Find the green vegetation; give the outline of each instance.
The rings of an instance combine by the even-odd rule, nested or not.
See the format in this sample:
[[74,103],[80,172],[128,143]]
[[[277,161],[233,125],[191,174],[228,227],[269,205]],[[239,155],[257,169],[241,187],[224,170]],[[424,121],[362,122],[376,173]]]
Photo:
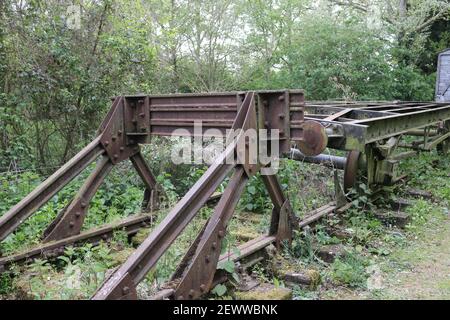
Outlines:
[[[303,88],[308,100],[338,99],[343,100],[433,100],[437,53],[450,45],[449,1],[433,0],[384,1],[282,0],[265,1],[233,0],[173,0],[31,1],[2,0],[0,4],[0,216],[8,210],[91,140],[110,107],[110,97],[121,94],[191,92],[260,89]],[[368,297],[382,297],[385,293],[367,288],[367,280],[372,277],[375,266],[390,275],[424,257],[420,245],[432,226],[446,226],[450,205],[449,158],[440,158],[434,153],[425,153],[403,163],[401,168],[409,174],[409,185],[433,192],[434,200],[418,200],[407,210],[412,219],[405,231],[384,225],[377,219],[363,184],[354,195],[352,208],[342,217],[332,217],[312,230],[297,231],[291,248],[285,250],[282,257],[296,268],[317,269],[323,282],[317,289],[296,286],[293,298],[322,298],[339,286],[366,293]],[[111,243],[68,249],[59,259],[37,260],[29,266],[15,266],[8,272],[0,274],[0,296],[12,298],[55,299],[82,299],[90,296],[109,270],[124,261],[139,241],[137,236],[131,243],[123,232],[118,232]],[[88,229],[140,212],[144,186],[127,161],[116,166],[91,203],[84,227]],[[333,179],[328,168],[286,160],[282,162],[279,178],[295,212],[300,216],[333,200]],[[155,222],[161,221],[167,212],[205,171],[205,166],[174,165],[170,160],[171,147],[178,139],[152,138],[152,144],[144,148],[144,154],[164,191],[165,197]],[[258,234],[267,232],[271,205],[260,177],[255,175],[250,181],[240,202],[222,250],[233,251],[242,239],[239,229]],[[70,201],[87,176],[85,171],[32,216],[12,235],[0,244],[0,252],[5,255],[24,251],[40,242],[44,229]],[[152,293],[169,277],[212,212],[212,208],[204,208],[146,278],[138,292],[144,297]],[[318,248],[325,245],[343,245],[349,252],[326,265],[318,256]],[[257,265],[252,272],[257,278],[281,288],[287,284],[267,265]],[[71,13],[68,9],[73,3],[76,10],[80,8],[80,29],[68,24]],[[213,297],[227,298],[234,290],[233,285],[215,287]],[[220,267],[238,281],[233,265],[228,262]],[[419,247],[404,251],[417,237]],[[440,278],[439,286],[444,292],[450,285]],[[392,191],[399,197],[405,196],[403,187]],[[346,233],[345,237],[335,234],[336,228]],[[142,231],[141,240],[152,228]]]
[[[129,171],[131,169],[122,168],[117,170],[118,172],[110,177],[98,192],[90,205],[89,212],[84,225],[87,229],[114,221],[140,211],[140,206],[143,196],[143,187],[138,183],[139,179],[130,175],[129,179],[124,179],[119,171],[125,170]],[[12,235],[0,244],[0,248],[3,253],[9,253],[22,250],[31,245],[39,242],[43,231],[51,222],[56,216],[71,200],[76,191],[81,185],[86,175],[82,175],[59,193],[52,200],[29,219]],[[32,172],[25,172],[21,174],[15,174],[9,173],[4,175],[0,175],[0,198],[5,199],[0,205],[3,212],[4,212],[32,191],[41,181],[38,175]]]
[[[342,217],[332,217],[319,224],[312,230],[296,231],[292,246],[276,259],[274,265],[260,264],[254,268],[253,275],[261,281],[274,284],[279,283],[279,271],[300,272],[307,270],[317,270],[321,275],[321,283],[317,288],[293,285],[294,299],[425,299],[429,298],[448,299],[450,294],[447,276],[449,244],[448,231],[450,227],[449,212],[450,203],[448,195],[450,186],[448,183],[450,163],[448,157],[441,157],[435,152],[418,154],[418,156],[401,162],[401,169],[410,176],[407,185],[399,185],[388,190],[387,196],[391,198],[409,198],[413,205],[404,209],[409,215],[410,221],[403,230],[392,224],[382,223],[376,216],[374,212],[391,210],[384,204],[388,198],[378,199],[376,205],[371,202],[364,184],[359,186],[360,192],[353,194],[353,205]],[[341,246],[343,250],[332,263],[324,263],[319,254],[320,247],[331,245]],[[433,195],[432,199],[412,199],[407,193],[408,188],[412,188],[430,191]],[[431,268],[437,273],[431,274],[427,270]],[[314,174],[309,174],[309,178],[314,180]],[[335,231],[340,230],[340,234]]]
[[[398,0],[372,1],[294,0],[253,1],[243,0],[211,0],[205,1],[165,0],[46,1],[33,0],[29,1],[3,0],[0,5],[0,171],[17,170],[34,170],[45,176],[66,161],[91,139],[109,108],[111,96],[123,94],[213,91],[257,89],[303,88],[308,99],[433,100],[437,53],[450,45],[448,31],[449,4],[442,0],[409,0],[400,5]],[[79,26],[73,24],[79,10]]]
[[[401,294],[381,289],[374,289],[368,286],[376,269],[387,279],[390,275],[428,258],[419,244],[411,246],[418,239],[428,239],[430,230],[440,224],[448,224],[447,216],[450,204],[449,187],[446,179],[439,179],[448,175],[449,162],[447,158],[440,158],[434,153],[424,153],[401,164],[403,169],[412,176],[408,186],[395,189],[393,197],[404,197],[404,190],[409,186],[432,191],[434,200],[417,199],[407,210],[412,219],[404,230],[388,225],[383,225],[372,213],[383,204],[372,205],[364,191],[354,198],[353,205],[342,217],[331,217],[315,227],[313,231],[295,232],[293,246],[282,253],[281,265],[277,262],[260,264],[253,268],[253,276],[263,282],[286,287],[279,271],[316,270],[311,274],[321,274],[321,279],[312,287],[295,286],[293,291],[294,299],[339,298],[352,297],[381,298]],[[94,247],[87,245],[77,248],[67,248],[64,255],[57,259],[38,260],[26,267],[13,267],[9,273],[3,273],[0,282],[0,293],[6,297],[42,299],[81,299],[89,297],[105,276],[107,270],[123,262],[150,230],[143,230],[130,244],[125,234],[118,231],[111,243]],[[280,176],[282,181],[290,175],[293,180],[288,190],[292,199],[297,198],[297,213],[307,212],[309,206],[317,207],[331,200],[324,196],[317,204],[317,192],[310,182],[315,181],[323,185],[330,185],[324,193],[332,194],[331,177],[324,174],[329,169],[315,165],[301,164],[297,169],[301,178],[294,177],[291,160],[283,164]],[[149,295],[168,279],[212,211],[209,207],[204,209],[149,274],[140,288],[143,297]],[[99,199],[93,203],[93,217],[104,217],[90,220],[89,227],[120,217],[122,201],[108,202],[103,199],[120,197],[128,204],[135,203],[135,212],[139,212],[139,206],[142,196],[142,187],[129,188],[134,180],[129,181],[114,181],[116,186],[126,182],[129,190],[124,193],[114,189],[101,191]],[[269,224],[270,205],[255,213],[246,212],[248,197],[240,200],[238,215],[231,221],[230,231],[222,248],[223,252],[234,252],[239,241],[235,233],[240,230],[254,231],[256,234],[266,232]],[[43,228],[64,204],[58,206],[49,204],[38,212],[21,230],[2,244],[5,252],[16,252],[38,242]],[[233,296],[234,284],[239,282],[240,276],[236,274],[233,263],[225,262],[218,267],[228,272],[233,280],[229,285],[215,287],[211,295],[217,298],[229,298]],[[318,255],[318,249],[325,245],[344,245],[345,253],[330,264],[325,264]],[[27,188],[19,188],[24,180],[38,182],[37,176],[25,174],[5,192],[27,193]],[[100,212],[107,209],[118,214],[108,218]],[[170,187],[170,179],[165,175],[157,178]],[[167,210],[162,210],[158,216],[156,223],[163,219]],[[332,231],[337,229],[346,231],[343,238]],[[445,294],[446,282],[441,280],[439,287]],[[421,172],[421,168],[428,163],[433,163],[432,167]],[[169,207],[172,200],[166,199],[162,207]],[[67,284],[74,279],[79,279],[75,287]],[[253,196],[264,199],[264,195],[258,191]],[[256,179],[248,187],[260,184],[260,179]],[[174,200],[180,196],[172,190]],[[311,203],[303,208],[302,203]]]

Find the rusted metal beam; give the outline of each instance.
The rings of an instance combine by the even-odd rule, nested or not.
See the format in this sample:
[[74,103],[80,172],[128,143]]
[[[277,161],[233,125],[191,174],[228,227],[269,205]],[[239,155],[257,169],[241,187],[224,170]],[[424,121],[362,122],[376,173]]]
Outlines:
[[352,110],[351,108],[347,108],[328,116],[325,118],[323,119],[327,121],[332,121],[337,119],[353,111]]
[[[141,228],[150,227],[154,222],[158,213],[158,211],[151,213],[143,213],[134,215],[116,223],[112,223],[80,233],[80,234],[55,241],[51,241],[32,249],[19,253],[12,254],[4,257],[0,257],[0,273],[11,264],[18,265],[28,262],[30,262],[37,258],[53,258],[64,254],[64,247],[75,245],[80,245],[84,243],[98,244],[102,240],[107,241],[112,235],[111,231],[124,230],[129,235],[133,235],[138,232]],[[207,202],[216,202],[216,197],[210,197]]]
[[[135,290],[135,286],[143,279],[150,269],[154,266],[161,256],[195,216],[198,211],[215,191],[222,181],[233,168],[233,164],[223,164],[219,162],[211,166],[194,186],[189,191],[143,243],[138,247],[134,255],[123,264],[102,286],[93,297],[94,300],[99,299],[126,297],[130,290]],[[234,147],[230,146],[221,158],[224,160],[229,156],[230,152],[234,152]],[[130,283],[134,284],[133,288],[130,288]]]
[[330,202],[330,203],[310,212],[302,219],[296,225],[297,228],[303,228],[310,225],[314,223],[333,212],[337,209],[335,202]]
[[102,156],[98,162],[96,167],[80,189],[77,194],[68,207],[65,208],[44,233],[45,238],[44,242],[59,240],[71,236],[79,234],[83,225],[89,206],[89,204],[98,189],[111,170],[113,165],[107,156]]
[[161,190],[158,185],[156,179],[153,174],[146,162],[141,152],[139,152],[130,157],[130,159],[135,169],[138,173],[144,183],[146,187],[144,198],[144,202],[142,206],[145,211],[152,211],[158,208],[159,204]]
[[0,241],[3,240],[31,215],[54,196],[60,190],[65,186],[98,157],[105,152],[100,143],[100,138],[96,138],[87,146],[41,184],[27,196],[2,216],[0,218]]
[[368,127],[365,139],[366,143],[367,144],[384,139],[406,133],[410,130],[439,123],[440,121],[449,120],[450,118],[450,105],[440,106],[432,109],[410,112],[397,115],[392,115],[370,119],[353,121],[354,124],[363,125]]
[[[351,151],[345,162],[339,157],[330,158],[338,167],[344,167],[345,189],[354,184],[361,160],[360,152],[367,152],[369,178],[371,182],[380,181],[373,162],[375,142],[379,144],[385,139],[407,133],[415,129],[437,125],[450,119],[450,105],[415,102],[401,103],[396,102],[320,103],[310,104],[305,108],[303,92],[298,90],[266,91],[195,94],[122,96],[115,98],[111,109],[100,127],[97,138],[21,202],[0,218],[0,240],[2,240],[100,155],[105,155],[73,201],[58,217],[50,227],[47,241],[75,235],[80,230],[89,201],[112,166],[129,158],[146,186],[146,199],[154,199],[157,188],[155,179],[140,153],[139,144],[150,143],[152,136],[180,136],[215,135],[217,131],[223,133],[228,129],[259,129],[278,130],[279,136],[266,137],[267,148],[272,139],[278,139],[280,154],[289,152],[292,143],[298,145],[302,153],[313,162],[324,160],[322,156],[316,157],[327,147]],[[180,281],[174,291],[177,297],[194,298],[201,296],[203,283],[205,292],[211,287],[213,274],[218,257],[218,251],[211,251],[214,242],[218,245],[217,235],[225,228],[247,179],[268,165],[259,162],[253,163],[249,160],[250,151],[244,134],[239,134],[187,194],[180,201],[130,258],[108,279],[97,292],[93,299],[120,299],[137,298],[136,286],[192,219],[225,178],[235,169],[235,174],[218,204],[214,213],[184,259],[177,275]],[[291,207],[275,175],[262,176],[274,206],[269,235],[251,244],[247,251],[255,254],[260,244],[275,243],[279,248],[282,242],[291,241],[294,217]],[[443,145],[448,146],[449,131],[447,126],[441,128],[433,140],[428,140],[429,132],[427,128],[423,145],[430,148]],[[330,207],[319,211],[309,219],[313,221],[329,213]],[[201,123],[202,128],[198,133],[195,126]],[[207,266],[201,264],[208,259],[212,263]],[[377,152],[383,152],[382,148],[378,146]],[[376,172],[378,180],[372,178]],[[214,135],[208,129],[215,129]]]
[[223,262],[229,260],[234,261],[232,262],[237,262],[250,256],[260,250],[265,248],[271,244],[274,244],[276,241],[276,236],[265,235],[254,239],[247,242],[242,245],[238,246],[238,250],[234,252],[229,252],[225,254],[220,257],[219,262]]
[[[134,255],[127,260],[113,275],[105,281],[93,297],[94,300],[113,299],[132,299],[136,298],[136,285],[140,282],[168,248],[184,229],[219,186],[227,175],[231,172],[236,165],[236,161],[230,161],[230,159],[235,160],[238,156],[239,151],[236,154],[236,148],[242,134],[236,139],[231,141],[224,152],[217,157],[214,162],[203,175],[194,185],[143,243],[137,249]],[[255,112],[254,108],[252,109],[253,93],[248,93],[242,103],[239,112],[234,121],[233,126],[235,129],[247,127],[254,117],[249,111]]]
[[[413,102],[411,103],[404,103],[373,105],[366,105],[352,106],[352,104],[332,104],[328,105],[324,104],[314,104],[306,103],[305,110],[305,119],[312,117],[326,127],[329,138],[328,147],[343,150],[356,150],[364,152],[364,146],[371,143],[403,134],[407,134],[416,129],[432,125],[436,125],[440,122],[450,119],[450,104],[427,103]],[[334,134],[330,135],[329,125],[333,127]]]
[[320,164],[330,167],[335,169],[344,170],[346,162],[346,157],[335,156],[333,155],[322,154],[315,156],[307,156],[303,154],[299,149],[292,148],[289,154],[288,153],[288,158],[298,161],[309,163]]
[[53,258],[64,254],[64,249],[70,246],[81,245],[85,243],[91,243],[96,244],[107,240],[113,236],[114,231],[121,230],[125,231],[129,235],[134,234],[144,227],[150,226],[154,218],[150,215],[139,215],[137,216],[132,216],[119,222],[106,225],[96,229],[87,231],[80,234],[63,239],[47,243],[25,252],[12,255],[0,258],[0,271],[7,269],[10,266],[30,262],[37,258]]
[[[244,268],[250,267],[261,261],[265,256],[264,252],[265,248],[272,244],[276,244],[277,240],[276,236],[264,235],[247,242],[237,247],[237,250],[234,250],[221,255],[218,261],[219,265],[227,261],[231,261],[236,264],[237,263]],[[296,229],[300,229],[310,225],[325,217],[333,212],[338,210],[341,215],[349,206],[342,207],[341,211],[333,201],[308,213],[292,227]],[[176,298],[175,291],[174,289],[163,289],[151,298],[154,299],[172,299]],[[211,288],[220,283],[227,281],[229,274],[221,270],[215,270],[214,279],[210,288]]]
[[180,300],[187,299],[196,299],[209,291],[211,287],[219,258],[222,245],[222,241],[224,238],[228,223],[230,221],[248,178],[243,168],[239,167],[235,171],[222,196],[199,239],[194,243],[197,243],[194,255],[191,259],[190,263],[185,266],[179,283],[175,291],[175,297]]
[[[133,256],[128,259],[102,286],[92,299],[133,299],[137,297],[136,286],[156,263],[161,256],[218,186],[228,173],[236,164],[222,164],[232,155],[239,159],[242,155],[241,151],[236,148],[245,136],[241,133],[227,148],[201,178],[158,227],[141,245]],[[197,298],[210,288],[219,255],[218,247],[224,235],[226,225],[232,214],[248,177],[254,175],[261,166],[249,164],[246,156],[242,165],[236,166],[236,171],[209,221],[187,253],[175,275],[180,275],[181,279],[175,292],[178,299]],[[274,203],[273,222],[273,231],[276,235],[276,242],[278,246],[285,240],[290,241],[292,236],[291,224],[292,212],[289,202],[284,196],[275,176],[265,178],[267,187]],[[253,93],[246,93],[232,126],[233,129],[256,129],[256,113]],[[248,143],[245,148],[243,153],[248,154]]]
[[282,243],[286,241],[290,243],[292,239],[292,227],[291,225],[294,215],[288,199],[284,194],[280,183],[275,175],[263,175],[261,176],[273,204],[273,208],[271,218],[271,222],[269,231],[269,235],[276,235],[276,242],[278,249]]

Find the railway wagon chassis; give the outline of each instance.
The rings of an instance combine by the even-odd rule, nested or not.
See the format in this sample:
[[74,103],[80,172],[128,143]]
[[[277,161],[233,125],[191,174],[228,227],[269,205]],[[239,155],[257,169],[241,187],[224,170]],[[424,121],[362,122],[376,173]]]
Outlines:
[[[178,299],[197,299],[207,293],[214,285],[227,277],[217,269],[218,262],[224,260],[243,261],[257,255],[268,245],[275,244],[277,248],[290,243],[293,229],[300,226],[275,174],[266,170],[272,163],[257,156],[252,160],[252,143],[285,157],[312,163],[323,163],[344,171],[344,191],[350,190],[360,178],[374,190],[380,185],[395,183],[398,178],[396,168],[399,161],[420,151],[436,148],[444,154],[448,151],[450,142],[450,104],[426,102],[305,102],[302,90],[277,90],[198,94],[153,95],[122,96],[116,97],[94,140],[20,202],[0,217],[0,242],[12,233],[28,218],[95,160],[96,166],[69,205],[59,213],[43,234],[43,245],[26,253],[0,258],[0,271],[13,263],[24,262],[40,255],[55,256],[63,253],[65,247],[81,241],[99,242],[108,239],[115,229],[125,229],[130,235],[149,223],[149,216],[132,217],[120,223],[81,233],[81,229],[92,198],[113,167],[129,158],[145,185],[144,207],[157,208],[160,189],[140,150],[140,145],[152,143],[152,136],[203,136],[214,130],[227,136],[228,143],[209,168],[127,260],[107,278],[92,299],[137,299],[136,287],[224,181],[230,179],[212,214],[175,271],[168,287],[159,293],[159,297]],[[261,176],[273,204],[269,233],[240,246],[240,254],[220,254],[221,245],[238,201],[250,177],[265,172]],[[257,130],[266,129],[279,134],[248,136],[244,133],[251,129]],[[346,156],[323,154],[326,147],[344,152]],[[316,214],[325,214],[332,211],[327,207]],[[231,138],[230,129],[237,131]],[[201,131],[195,130],[201,122]],[[398,152],[402,148],[408,151]]]

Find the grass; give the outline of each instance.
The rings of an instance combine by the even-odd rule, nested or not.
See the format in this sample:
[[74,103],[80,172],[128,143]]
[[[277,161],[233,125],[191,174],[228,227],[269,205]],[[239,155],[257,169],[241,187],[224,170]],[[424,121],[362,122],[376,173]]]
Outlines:
[[343,258],[338,258],[331,264],[330,269],[330,277],[332,281],[340,285],[347,285],[351,287],[365,288],[367,283],[368,273],[366,269],[368,265],[368,261],[358,254],[350,253]]
[[[439,158],[435,153],[427,153],[401,163],[402,169],[411,174],[408,186],[433,192],[434,200],[419,199],[407,210],[413,220],[404,231],[382,225],[373,215],[374,207],[370,205],[367,195],[360,195],[343,217],[329,219],[316,227],[315,232],[296,232],[292,247],[282,253],[291,268],[315,270],[321,275],[322,283],[316,289],[293,287],[294,299],[335,299],[358,298],[378,299],[383,298],[396,299],[406,296],[402,290],[415,292],[412,297],[447,297],[450,284],[442,260],[450,261],[448,256],[440,256],[443,251],[450,252],[448,243],[449,221],[447,217],[450,205],[449,158]],[[111,244],[104,244],[95,248],[88,246],[66,250],[65,255],[54,261],[38,261],[26,267],[14,267],[11,273],[3,273],[0,278],[0,296],[12,298],[30,297],[36,299],[87,299],[103,279],[109,269],[121,263],[133,250],[133,246],[120,231]],[[298,216],[333,200],[333,185],[330,170],[320,166],[304,164],[292,161],[283,161],[279,178]],[[143,192],[142,186],[136,176],[128,175],[129,169],[125,164],[101,189],[91,205],[85,227],[90,228],[139,211]],[[223,251],[235,250],[242,233],[262,234],[266,232],[270,221],[271,206],[261,180],[255,177],[250,182],[238,206],[238,212],[230,222],[229,231],[223,246]],[[160,287],[170,276],[212,212],[211,208],[204,208],[165,254],[139,287],[139,292],[144,298]],[[4,253],[17,252],[39,242],[43,229],[70,200],[83,179],[77,179],[26,222],[16,234],[0,245]],[[0,195],[7,200],[1,203],[1,210],[5,211],[33,188],[41,179],[36,175],[28,173],[8,180],[0,178]],[[188,188],[205,169],[199,167],[197,171],[189,170],[187,180],[180,186],[175,187],[179,173],[159,175],[158,180],[166,191],[167,197],[156,222],[160,222],[168,211],[181,196],[180,192]],[[349,253],[330,264],[323,263],[316,255],[316,245],[342,244],[349,248]],[[266,265],[254,268],[254,275],[263,282],[284,285],[279,274]],[[342,228],[350,237],[339,238],[330,234],[330,228]],[[423,274],[429,267],[435,267],[436,273],[443,276],[428,278]],[[393,189],[394,197],[406,197],[405,188]],[[216,289],[216,297],[229,297],[222,286]],[[424,289],[412,285],[416,278],[421,279]],[[82,281],[74,288],[70,283],[74,277]],[[403,281],[401,286],[389,279],[399,279]],[[377,282],[381,275],[383,283],[380,289]]]
[[[405,230],[398,230],[380,225],[371,231],[376,235],[371,239],[367,237],[360,255],[369,262],[369,269],[376,270],[376,276],[372,273],[367,279],[375,281],[375,289],[367,286],[353,286],[360,279],[362,269],[344,265],[339,261],[331,266],[332,278],[336,276],[333,272],[338,266],[339,278],[343,278],[339,286],[325,286],[318,296],[323,299],[450,299],[450,218],[448,214],[450,203],[450,176],[450,158],[440,157],[435,152],[421,154],[417,157],[404,161],[401,165],[402,169],[410,175],[408,185],[395,191],[394,197],[407,197],[406,188],[412,188],[426,190],[433,194],[433,199],[410,199],[414,204],[406,209],[412,219]],[[357,224],[368,230],[367,225],[372,220],[366,216],[360,219]],[[380,254],[380,249],[384,250],[386,254]]]

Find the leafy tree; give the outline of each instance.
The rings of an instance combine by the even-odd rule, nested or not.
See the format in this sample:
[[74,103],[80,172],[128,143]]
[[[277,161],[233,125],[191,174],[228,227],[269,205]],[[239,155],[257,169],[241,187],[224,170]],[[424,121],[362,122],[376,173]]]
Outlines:
[[[289,88],[305,88],[308,99],[375,99],[428,100],[433,98],[436,54],[449,45],[448,20],[449,2],[440,0],[358,0],[271,0],[267,1],[233,0],[204,1],[166,0],[37,1],[3,0],[1,4],[0,39],[0,170],[36,168],[42,173],[49,173],[72,156],[91,139],[109,107],[111,96],[134,93],[156,93]],[[68,5],[75,5],[81,8],[81,29],[73,29],[68,23]]]

